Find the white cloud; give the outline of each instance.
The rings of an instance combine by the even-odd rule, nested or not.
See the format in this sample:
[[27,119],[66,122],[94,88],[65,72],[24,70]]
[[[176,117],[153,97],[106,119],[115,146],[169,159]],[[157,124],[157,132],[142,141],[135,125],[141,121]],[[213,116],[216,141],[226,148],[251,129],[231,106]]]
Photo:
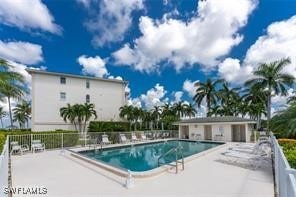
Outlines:
[[259,64],[264,62],[268,63],[283,58],[290,57],[292,62],[290,65],[285,68],[285,71],[295,76],[296,77],[296,37],[296,16],[290,17],[290,19],[272,23],[268,26],[267,31],[265,35],[259,37],[255,43],[249,48],[243,61],[240,66],[238,60],[229,58],[219,65],[219,74],[224,77],[230,82],[235,83],[243,83],[248,78],[252,77],[252,70],[258,67]]
[[146,94],[141,94],[140,99],[143,104],[147,109],[151,109],[155,106],[161,106],[163,104],[162,100],[167,92],[164,88],[164,86],[162,86],[157,83],[154,87],[147,91]]
[[5,42],[0,40],[0,57],[6,59],[14,61],[25,64],[35,64],[43,61],[42,46],[35,44],[34,44],[27,42],[15,41],[17,42]]
[[197,82],[199,81],[193,81],[186,79],[183,84],[183,90],[188,93],[190,97],[194,97],[194,96],[196,92],[196,88],[198,88],[193,85]]
[[104,60],[98,56],[92,57],[88,57],[85,55],[81,55],[77,60],[80,65],[84,67],[83,68],[82,70],[83,74],[86,74],[93,75],[97,77],[101,77],[109,75],[105,65],[106,64]]
[[142,72],[151,72],[160,70],[159,63],[168,62],[173,64],[177,71],[186,66],[191,66],[197,63],[202,64],[204,69],[210,69],[217,64],[219,59],[229,53],[232,48],[240,43],[243,38],[238,32],[240,28],[246,25],[248,17],[257,5],[257,0],[228,0],[224,1],[218,0],[212,0],[210,1],[200,1],[198,4],[198,15],[193,17],[186,22],[184,21],[165,17],[161,20],[155,20],[147,16],[141,17],[139,26],[142,36],[136,39],[132,46],[126,44],[120,49],[112,54],[115,59],[117,65],[131,65],[133,68]]
[[0,7],[0,23],[2,23],[11,26],[15,26],[23,30],[41,30],[56,34],[61,34],[61,27],[54,22],[54,18],[51,14],[46,5],[41,2],[41,0],[31,0],[27,1],[21,0],[1,0]]
[[141,108],[142,106],[141,100],[138,98],[130,98],[129,100],[128,98],[128,103],[126,104],[131,105],[132,105],[132,106]]
[[110,75],[112,76],[108,76],[108,79],[114,79],[118,80],[122,80],[124,79],[120,76],[115,76],[117,77]]
[[173,103],[176,103],[182,101],[182,97],[184,93],[185,92],[180,91],[176,91],[174,94],[174,99]]
[[272,103],[273,107],[284,107],[287,103],[288,98],[292,96],[295,96],[295,92],[293,88],[289,88],[291,89],[288,89],[287,94],[287,96],[276,95],[272,97]]
[[240,61],[237,59],[230,58],[226,58],[225,60],[218,65],[218,71],[220,75],[223,78],[227,81],[230,82],[237,82],[239,81],[244,82],[252,77],[253,67],[249,65],[243,66],[240,65]]
[[[100,0],[102,1],[94,0],[79,0],[88,10],[91,16],[89,20],[85,23],[88,30],[93,33],[93,42],[95,46],[102,46],[108,43],[122,41],[125,34],[131,26],[133,21],[132,14],[135,11],[144,9],[143,0]],[[96,10],[96,9],[98,4],[100,9]],[[93,6],[89,5],[93,3]]]

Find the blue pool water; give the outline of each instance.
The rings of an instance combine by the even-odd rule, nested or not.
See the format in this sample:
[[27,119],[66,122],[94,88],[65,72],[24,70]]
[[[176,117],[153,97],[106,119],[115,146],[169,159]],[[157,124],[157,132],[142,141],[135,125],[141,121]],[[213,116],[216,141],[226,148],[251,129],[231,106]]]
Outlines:
[[[183,147],[183,154],[185,158],[192,155],[209,149],[217,146],[222,144],[221,143],[199,142],[194,141],[174,140],[166,141],[146,144],[130,145],[122,147],[110,148],[97,151],[92,150],[79,152],[81,154],[89,158],[100,161],[115,167],[136,172],[141,172],[153,169],[158,167],[158,158],[163,154],[170,150],[171,148],[180,146]],[[161,164],[166,164],[170,163],[175,160],[175,153],[171,153],[165,157],[160,159]],[[181,153],[177,156],[181,159]]]

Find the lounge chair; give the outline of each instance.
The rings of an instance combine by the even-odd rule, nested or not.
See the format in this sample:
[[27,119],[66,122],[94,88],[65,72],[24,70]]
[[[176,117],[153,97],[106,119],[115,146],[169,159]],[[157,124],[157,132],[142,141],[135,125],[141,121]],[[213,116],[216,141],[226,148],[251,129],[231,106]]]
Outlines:
[[132,132],[131,136],[131,140],[134,142],[139,141],[139,140],[134,132],[133,134]]
[[254,168],[253,169],[255,170],[262,165],[263,160],[268,157],[268,154],[266,153],[254,154],[242,153],[234,151],[227,151],[220,154],[224,156],[228,159],[228,161],[236,163],[240,163],[242,159],[243,160],[244,160],[251,164]]
[[120,143],[126,143],[130,141],[126,138],[125,134],[121,134],[119,135],[120,139]]
[[37,151],[44,151],[45,149],[45,144],[40,141],[42,140],[32,140],[31,147],[32,152],[35,153]]
[[18,145],[20,144],[16,141],[12,141],[10,144],[11,148],[11,152],[12,154],[16,153],[20,153],[21,155],[25,152],[29,151],[29,146],[26,144],[22,145]]
[[145,134],[143,133],[141,133],[141,139],[143,140],[147,140],[147,138]]
[[109,141],[108,135],[104,135],[106,134],[102,135],[102,139],[101,142],[103,145],[107,145],[112,143]]

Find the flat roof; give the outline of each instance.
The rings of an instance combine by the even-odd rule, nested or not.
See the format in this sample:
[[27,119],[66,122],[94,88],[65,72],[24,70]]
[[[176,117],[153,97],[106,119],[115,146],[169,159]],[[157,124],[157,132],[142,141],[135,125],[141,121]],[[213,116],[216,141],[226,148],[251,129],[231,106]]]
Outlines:
[[41,70],[33,69],[26,69],[26,71],[30,74],[41,74],[57,76],[61,76],[77,78],[85,79],[96,80],[110,82],[112,82],[126,84],[128,83],[128,81],[115,79],[107,79],[98,77],[86,76],[73,74],[57,72],[53,72]]
[[176,124],[191,123],[215,123],[232,122],[246,122],[255,123],[257,122],[251,119],[244,118],[232,116],[224,116],[222,117],[209,117],[195,118],[182,120],[178,122],[174,123]]

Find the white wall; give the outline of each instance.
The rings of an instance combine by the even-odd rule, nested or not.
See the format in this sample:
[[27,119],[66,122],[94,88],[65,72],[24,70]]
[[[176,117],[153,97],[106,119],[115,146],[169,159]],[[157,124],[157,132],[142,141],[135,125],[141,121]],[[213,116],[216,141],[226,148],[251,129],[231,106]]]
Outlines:
[[[223,132],[224,136],[224,140],[227,142],[231,142],[232,140],[232,129],[231,125],[235,125],[233,124],[240,125],[245,125],[246,131],[246,141],[248,142],[250,141],[250,137],[252,133],[252,129],[251,124],[245,123],[213,123],[209,125],[212,125],[212,140],[215,140],[215,135],[220,135],[220,127]],[[204,126],[207,124],[195,123],[190,123],[189,126],[189,138],[192,139],[197,139],[194,137],[192,137],[192,133],[196,134],[194,133],[200,134],[200,140],[204,140]]]
[[[109,81],[102,81],[94,79],[89,80],[90,82],[90,88],[86,89],[86,79],[82,78],[66,77],[66,84],[60,84],[60,76],[37,73],[32,73],[32,131],[40,131],[60,129],[75,129],[72,125],[65,123],[61,117],[59,112],[60,108],[66,106],[68,103],[73,104],[80,103],[82,104],[86,102],[86,95],[90,94],[90,103],[94,103],[96,111],[98,116],[98,120],[119,120],[119,108],[125,104],[125,84]],[[66,92],[66,100],[64,101],[60,100],[60,92]]]

